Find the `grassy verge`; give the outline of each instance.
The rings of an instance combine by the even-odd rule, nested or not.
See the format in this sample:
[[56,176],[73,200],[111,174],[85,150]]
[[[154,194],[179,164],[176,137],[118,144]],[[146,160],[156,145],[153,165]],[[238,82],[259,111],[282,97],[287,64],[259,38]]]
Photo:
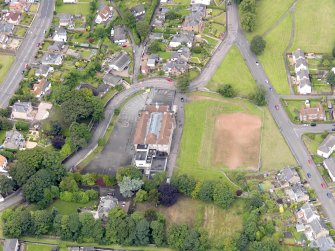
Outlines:
[[15,59],[15,57],[14,56],[4,55],[0,55],[0,85],[3,82],[11,66]]
[[212,78],[207,86],[210,90],[216,91],[225,84],[231,84],[238,93],[238,95],[246,97],[251,93],[256,86],[253,78],[245,62],[244,61],[242,56],[236,46],[231,48],[231,49],[220,66]]

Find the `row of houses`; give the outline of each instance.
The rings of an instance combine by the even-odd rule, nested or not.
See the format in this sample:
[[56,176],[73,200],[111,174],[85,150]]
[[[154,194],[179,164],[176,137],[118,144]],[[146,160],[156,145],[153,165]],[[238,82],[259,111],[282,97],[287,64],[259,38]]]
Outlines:
[[296,76],[296,82],[298,85],[298,92],[301,94],[309,94],[312,92],[312,88],[311,83],[309,76],[309,71],[307,61],[304,53],[301,49],[297,49],[296,51],[292,53],[293,60],[294,64],[294,68]]
[[335,135],[332,134],[328,134],[328,135],[319,146],[317,150],[317,155],[318,155],[324,158],[323,164],[329,175],[332,181],[335,182],[335,159],[334,157],[330,157],[335,150]]

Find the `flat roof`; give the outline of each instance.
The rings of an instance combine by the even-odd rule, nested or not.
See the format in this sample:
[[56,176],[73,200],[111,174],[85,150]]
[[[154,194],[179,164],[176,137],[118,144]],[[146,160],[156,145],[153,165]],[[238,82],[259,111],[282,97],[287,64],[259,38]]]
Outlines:
[[151,171],[165,171],[167,164],[167,157],[156,157],[154,158],[153,158],[151,166]]

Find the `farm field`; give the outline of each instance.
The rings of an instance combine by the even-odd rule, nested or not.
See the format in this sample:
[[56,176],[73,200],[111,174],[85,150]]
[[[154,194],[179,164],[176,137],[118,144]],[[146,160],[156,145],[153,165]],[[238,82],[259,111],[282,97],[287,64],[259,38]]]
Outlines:
[[225,84],[231,84],[237,92],[237,95],[245,97],[249,95],[253,90],[256,86],[253,78],[237,47],[233,46],[226,56],[224,60],[212,78],[207,86],[210,90],[216,91]]
[[247,38],[250,40],[256,35],[261,35],[264,33],[273,26],[276,22],[290,7],[294,1],[295,0],[262,0],[255,2],[257,3],[256,12],[256,23],[254,32],[246,33]]
[[291,34],[292,16],[288,15],[279,25],[266,36],[264,38],[266,41],[266,47],[264,51],[259,58],[261,62],[263,67],[276,91],[280,94],[289,94],[290,90],[286,72],[283,54],[289,42]]
[[3,82],[11,66],[15,59],[15,57],[14,56],[4,55],[0,55],[0,85]]
[[[185,105],[185,123],[178,162],[178,166],[175,170],[176,174],[181,174],[185,173],[191,175],[200,180],[206,179],[213,180],[221,179],[226,180],[225,172],[232,170],[257,170],[259,154],[257,157],[257,165],[253,167],[240,165],[234,169],[229,168],[229,162],[231,159],[224,155],[224,148],[231,145],[223,140],[219,150],[215,149],[215,122],[218,116],[236,114],[240,113],[256,117],[261,121],[261,141],[249,138],[250,141],[246,140],[247,144],[254,143],[259,147],[249,149],[242,147],[235,149],[235,153],[243,152],[245,156],[237,161],[252,160],[255,161],[255,154],[260,152],[261,167],[261,171],[277,170],[282,168],[287,165],[295,165],[295,161],[291,154],[289,149],[281,135],[269,112],[266,108],[257,108],[248,101],[235,99],[225,99],[217,95],[204,96],[205,94],[195,93],[188,98],[192,101]],[[212,160],[215,155],[215,151],[220,151],[223,156],[223,163],[217,164]],[[239,130],[238,126],[235,130]]]
[[335,14],[335,2],[328,0],[320,0],[316,1],[310,0],[306,0],[302,1],[298,1],[295,11],[295,36],[292,50],[299,48],[307,52],[322,53],[330,53],[334,45],[335,41],[335,23],[333,22],[333,18]]
[[76,15],[76,14],[80,14],[85,16],[89,14],[90,10],[90,4],[89,6],[90,0],[78,0],[78,3],[76,4],[63,4],[60,6],[56,6],[56,12],[59,13],[66,13]]

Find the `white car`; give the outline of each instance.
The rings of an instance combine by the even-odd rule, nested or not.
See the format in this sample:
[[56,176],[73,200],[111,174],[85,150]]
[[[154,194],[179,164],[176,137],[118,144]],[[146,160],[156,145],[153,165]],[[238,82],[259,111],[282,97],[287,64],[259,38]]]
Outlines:
[[309,124],[304,124],[304,126],[309,126]]

